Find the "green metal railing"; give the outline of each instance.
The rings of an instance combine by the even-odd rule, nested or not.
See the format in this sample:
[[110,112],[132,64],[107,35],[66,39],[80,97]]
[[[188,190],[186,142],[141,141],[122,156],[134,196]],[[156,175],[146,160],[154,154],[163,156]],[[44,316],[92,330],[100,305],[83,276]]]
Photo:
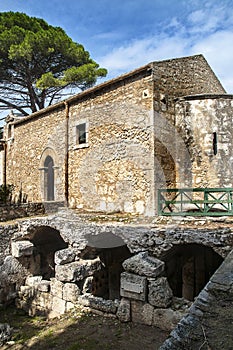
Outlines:
[[233,188],[184,188],[180,189],[158,189],[158,211],[159,215],[172,216],[176,215],[183,216],[228,216],[233,215]]

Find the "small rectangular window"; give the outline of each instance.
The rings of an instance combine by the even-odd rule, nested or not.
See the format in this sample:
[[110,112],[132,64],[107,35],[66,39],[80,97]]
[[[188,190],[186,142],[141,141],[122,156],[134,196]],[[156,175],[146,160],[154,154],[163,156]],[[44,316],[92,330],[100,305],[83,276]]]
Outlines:
[[76,137],[77,143],[78,145],[87,143],[87,138],[86,127],[86,123],[83,123],[76,126]]
[[217,147],[217,133],[215,132],[213,132],[213,149],[214,155],[217,155],[217,150],[218,152]]

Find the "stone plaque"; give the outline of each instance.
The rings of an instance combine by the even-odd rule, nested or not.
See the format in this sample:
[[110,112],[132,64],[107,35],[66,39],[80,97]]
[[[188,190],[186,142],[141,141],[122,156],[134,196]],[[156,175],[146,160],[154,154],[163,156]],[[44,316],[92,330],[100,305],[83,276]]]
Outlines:
[[121,275],[121,288],[120,293],[122,297],[124,297],[137,300],[145,301],[146,299],[146,293],[147,279],[144,277],[125,272],[124,271]]

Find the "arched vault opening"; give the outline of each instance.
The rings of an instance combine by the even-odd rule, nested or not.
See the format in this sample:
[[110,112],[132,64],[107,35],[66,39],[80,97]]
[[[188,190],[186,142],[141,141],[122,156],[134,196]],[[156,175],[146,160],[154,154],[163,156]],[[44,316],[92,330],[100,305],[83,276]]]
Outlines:
[[120,276],[123,271],[122,262],[132,256],[129,250],[123,239],[109,232],[107,233],[102,233],[98,235],[87,235],[88,245],[83,253],[83,259],[92,259],[96,257],[99,257],[102,263],[102,267],[101,270],[95,271],[92,279],[92,283],[90,292],[95,296],[101,297],[105,299],[109,299],[112,300],[116,299],[120,299]]
[[221,264],[224,259],[211,248],[200,244],[183,244],[175,246],[166,253],[161,259],[161,260],[165,261],[167,278],[171,288],[172,288],[174,296],[178,297],[182,297],[188,300],[193,301],[196,296],[197,296],[207,283],[212,275]]
[[54,257],[54,253],[59,250],[67,248],[68,244],[64,241],[60,234],[58,230],[47,226],[41,226],[36,229],[33,235],[30,240],[34,245],[35,249],[33,250],[35,255],[39,256],[39,260],[40,266],[40,275],[45,279],[49,279],[55,276],[54,268],[55,266]]

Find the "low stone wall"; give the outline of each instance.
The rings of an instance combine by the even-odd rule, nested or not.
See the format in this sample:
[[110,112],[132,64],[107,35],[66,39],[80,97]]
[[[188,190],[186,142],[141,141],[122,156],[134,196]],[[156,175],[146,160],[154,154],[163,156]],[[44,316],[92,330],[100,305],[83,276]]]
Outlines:
[[11,243],[11,239],[18,231],[18,226],[17,224],[7,225],[1,225],[0,223],[0,265],[2,265],[5,258],[7,256],[11,254],[11,246],[10,241]]
[[123,262],[123,267],[125,271],[121,275],[121,288],[120,293],[122,297],[117,314],[120,320],[124,322],[131,321],[138,323],[155,326],[165,330],[169,330],[173,329],[180,319],[187,313],[191,303],[181,298],[175,298],[165,276],[165,266],[164,262],[151,256],[146,252],[137,254]]
[[34,203],[30,202],[31,203],[12,204],[8,204],[6,205],[0,204],[0,222],[4,222],[15,219],[20,218],[36,216],[46,214],[56,213],[59,209],[59,208],[64,207],[64,202],[57,202],[53,201],[53,202]]
[[178,350],[182,349],[189,350],[207,349],[222,350],[228,350],[232,349],[233,343],[233,324],[232,320],[233,310],[233,250],[212,277],[209,282],[199,295],[190,309],[189,314],[180,321],[175,329],[171,332],[170,336],[160,348],[160,350]]
[[[50,280],[43,280],[41,276],[29,276],[26,280],[25,285],[21,286],[16,302],[17,306],[25,310],[31,315],[41,314],[50,318],[58,316],[76,306],[80,305],[105,314],[110,314],[118,318],[123,322],[127,322],[131,321],[143,324],[155,326],[165,330],[169,330],[173,329],[180,319],[187,313],[191,303],[182,299],[173,297],[173,295],[167,280],[163,275],[164,271],[164,263],[156,258],[149,256],[147,252],[140,253],[124,261],[123,266],[125,271],[121,274],[120,293],[121,299],[108,300],[91,294],[93,285],[93,276],[97,271],[101,269],[101,260],[97,258],[91,260],[83,259],[75,259],[75,251],[70,248],[58,251],[55,255],[55,277]],[[16,255],[29,254],[30,246],[20,247],[21,253]]]
[[[225,258],[232,249],[232,222],[223,221],[216,223],[200,221],[196,224],[183,225],[183,221],[179,224],[169,223],[145,225],[134,224],[118,222],[97,223],[93,220],[89,221],[85,218],[66,208],[53,215],[21,220],[15,226],[3,225],[4,238],[5,242],[1,252],[4,259],[3,264],[0,268],[0,303],[17,298],[17,305],[26,310],[32,315],[42,313],[50,317],[58,316],[76,305],[82,305],[103,313],[108,313],[118,318],[123,322],[131,321],[159,327],[166,330],[171,330],[188,311],[190,303],[181,298],[174,297],[168,282],[165,269],[165,265],[162,256],[175,246],[195,243],[210,247],[216,252]],[[119,272],[120,283],[117,287],[119,292],[117,297],[106,297],[102,294],[95,293],[94,279],[101,270],[102,259],[98,252],[108,249],[115,249],[116,247],[127,248],[128,256],[120,256],[123,270],[113,270]],[[44,266],[48,267],[52,264],[53,274],[47,278],[47,270],[42,272],[41,265],[42,257]],[[62,248],[58,245],[53,249],[56,244],[56,238],[66,244]],[[52,250],[40,256],[38,247],[43,254],[48,247]],[[116,284],[112,288],[115,293]],[[9,238],[6,234],[9,229]],[[50,241],[45,240],[50,237]]]
[[16,204],[0,205],[0,222],[3,222],[16,219],[19,218],[24,218],[24,217],[40,215],[45,213],[45,209],[43,203],[24,203],[22,204]]

